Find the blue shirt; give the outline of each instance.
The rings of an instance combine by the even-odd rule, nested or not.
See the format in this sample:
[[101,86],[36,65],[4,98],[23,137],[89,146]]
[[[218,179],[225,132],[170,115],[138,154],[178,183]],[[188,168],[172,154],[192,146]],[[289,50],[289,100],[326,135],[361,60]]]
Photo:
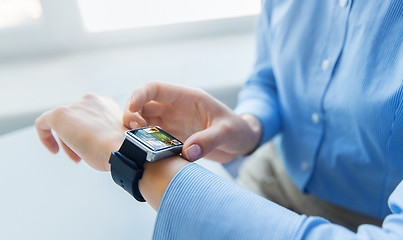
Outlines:
[[[312,1],[290,0],[264,1],[257,31],[257,59],[254,71],[240,95],[237,109],[238,113],[252,113],[262,121],[264,133],[262,143],[267,141],[277,134],[281,133],[280,150],[290,177],[299,188],[329,202],[378,218],[386,217],[382,228],[369,225],[361,225],[356,234],[340,226],[332,224],[322,218],[299,215],[216,176],[195,164],[188,164],[173,178],[164,195],[158,213],[154,235],[155,239],[368,239],[403,239],[403,182],[396,188],[403,177],[403,97],[402,93],[403,67],[403,1],[399,0],[322,0]],[[387,198],[396,189],[390,197],[388,207]]]
[[331,203],[380,219],[391,213],[386,204],[388,197],[403,177],[403,24],[403,1],[399,0],[372,1],[364,0],[320,0],[314,1],[274,0],[263,2],[263,7],[257,31],[257,60],[254,71],[241,93],[237,110],[240,113],[252,113],[262,121],[264,131],[262,143],[280,132],[280,141],[278,149],[284,161],[288,174],[299,189]]
[[177,173],[168,186],[160,205],[158,212],[153,239],[209,239],[232,239],[249,239],[253,240],[262,239],[290,240],[305,239],[310,240],[371,239],[399,240],[403,239],[403,180],[388,200],[392,214],[385,218],[382,228],[371,225],[361,225],[356,233],[319,217],[309,217],[297,214],[266,199],[240,187],[229,181],[217,176],[205,169],[194,163],[190,163]]

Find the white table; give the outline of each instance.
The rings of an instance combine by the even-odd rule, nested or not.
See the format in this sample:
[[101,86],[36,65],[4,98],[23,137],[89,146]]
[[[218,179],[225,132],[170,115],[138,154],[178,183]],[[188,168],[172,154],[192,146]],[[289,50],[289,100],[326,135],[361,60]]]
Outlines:
[[[89,240],[94,239],[151,239],[156,213],[147,203],[139,203],[112,181],[110,174],[96,171],[87,166],[84,162],[77,164],[68,159],[64,152],[53,156],[42,146],[33,127],[29,127],[0,137],[0,163],[2,172],[0,176],[0,239],[39,239],[43,240],[52,239],[64,240],[83,239]],[[200,164],[229,179],[229,176],[220,165],[203,159]]]

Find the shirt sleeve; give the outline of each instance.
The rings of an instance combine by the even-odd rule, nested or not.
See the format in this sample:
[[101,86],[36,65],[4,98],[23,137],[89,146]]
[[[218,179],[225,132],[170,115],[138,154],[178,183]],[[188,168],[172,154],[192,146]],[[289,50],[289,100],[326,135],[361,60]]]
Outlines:
[[286,240],[299,239],[309,239],[313,240],[324,239],[403,239],[403,217],[402,213],[403,201],[403,185],[402,182],[392,195],[389,204],[393,213],[385,219],[383,228],[370,225],[361,225],[356,234],[343,227],[330,223],[321,217],[307,217],[293,212],[261,197],[251,192],[241,188],[231,182],[219,177],[195,163],[188,164],[177,173],[170,183],[162,199],[158,212],[153,239],[282,239]]
[[257,41],[256,62],[252,73],[248,80],[244,85],[238,96],[238,103],[235,111],[239,114],[251,114],[257,117],[261,122],[263,129],[263,133],[260,145],[268,141],[280,130],[281,126],[277,91],[276,84],[273,72],[272,63],[270,55],[269,23],[270,15],[268,10],[271,6],[267,6],[269,1],[263,1],[262,12],[259,17],[256,36]]
[[403,181],[402,180],[389,198],[388,204],[392,214],[388,215],[384,220],[382,227],[366,224],[359,226],[356,234],[338,225],[329,223],[317,217],[311,217],[302,227],[305,233],[306,239],[316,240],[319,239],[327,239],[332,240],[341,239],[384,240],[398,240],[403,239]]

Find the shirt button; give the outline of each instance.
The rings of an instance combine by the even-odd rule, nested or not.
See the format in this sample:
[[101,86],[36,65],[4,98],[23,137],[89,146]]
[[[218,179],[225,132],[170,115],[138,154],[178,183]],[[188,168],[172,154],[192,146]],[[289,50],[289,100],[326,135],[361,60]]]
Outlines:
[[345,7],[347,4],[347,0],[339,0],[339,3],[340,7]]
[[318,123],[320,119],[318,114],[317,113],[313,113],[311,116],[313,123],[317,124]]
[[301,164],[301,169],[305,171],[308,169],[308,163],[305,161],[304,160]]
[[327,60],[323,60],[321,64],[322,71],[323,70],[327,70],[329,68],[330,64],[329,60],[325,59]]

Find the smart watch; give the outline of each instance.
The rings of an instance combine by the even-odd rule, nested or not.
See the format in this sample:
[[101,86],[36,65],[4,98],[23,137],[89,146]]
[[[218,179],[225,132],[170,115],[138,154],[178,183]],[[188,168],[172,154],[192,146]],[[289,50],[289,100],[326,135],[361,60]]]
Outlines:
[[138,184],[139,181],[142,177],[144,169],[143,165],[145,161],[153,162],[164,158],[180,154],[183,144],[182,142],[165,131],[158,127],[146,127],[125,132],[125,138],[122,145],[118,151],[112,152],[109,161],[111,165],[111,175],[115,183],[119,185],[129,193],[137,200],[141,202],[145,202],[145,200],[140,192]]

